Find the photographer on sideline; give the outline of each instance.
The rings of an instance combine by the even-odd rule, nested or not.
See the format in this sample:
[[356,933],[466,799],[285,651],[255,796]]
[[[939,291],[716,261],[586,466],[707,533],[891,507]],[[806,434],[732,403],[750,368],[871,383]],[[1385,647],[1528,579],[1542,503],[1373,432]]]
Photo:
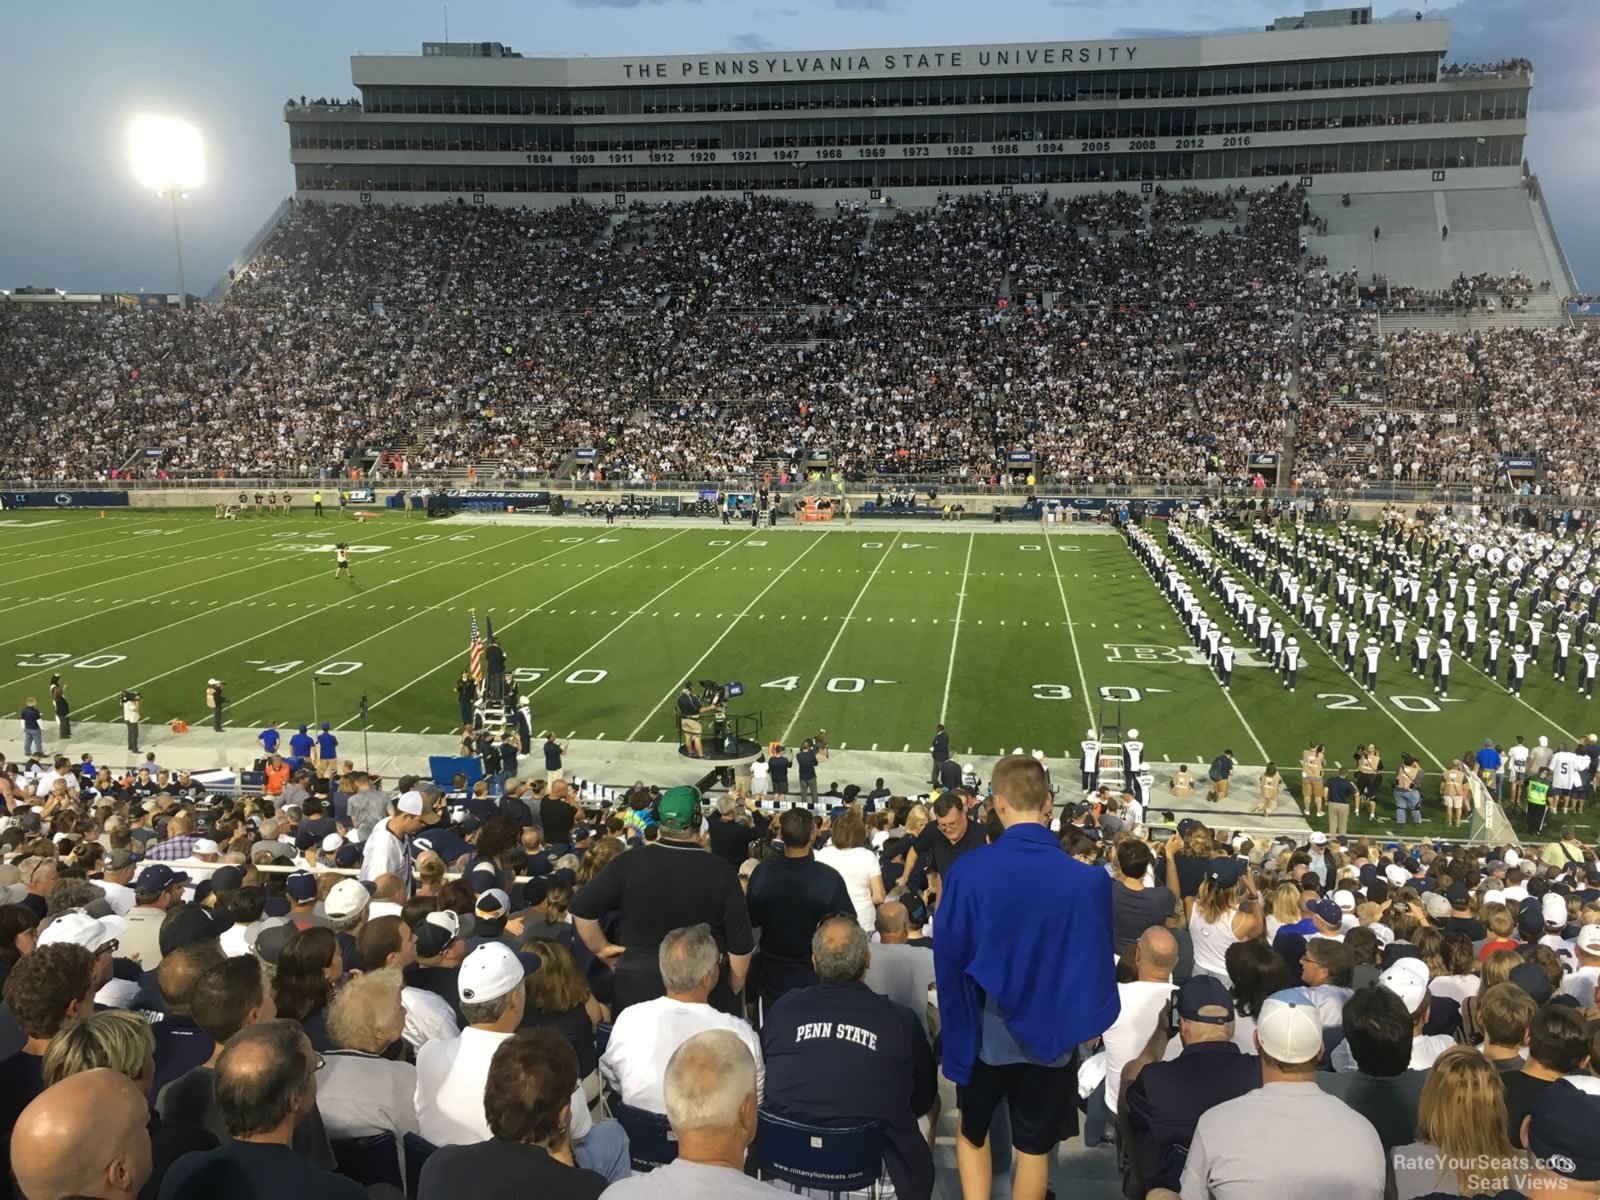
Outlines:
[[222,680],[211,678],[207,681],[206,694],[206,704],[212,713],[214,730],[219,733],[223,731],[223,718],[225,699]]
[[141,709],[142,697],[140,693],[126,689],[122,694],[122,715],[127,731],[128,750],[136,753],[139,749],[139,727],[141,719]]

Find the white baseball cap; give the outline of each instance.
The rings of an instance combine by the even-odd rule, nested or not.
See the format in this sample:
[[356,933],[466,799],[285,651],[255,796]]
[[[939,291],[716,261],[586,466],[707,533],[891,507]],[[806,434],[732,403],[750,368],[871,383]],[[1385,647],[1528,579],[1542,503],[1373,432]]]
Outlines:
[[1568,919],[1568,912],[1565,898],[1555,893],[1546,893],[1542,900],[1542,909],[1544,922],[1548,926],[1566,926]]
[[353,916],[363,910],[370,901],[370,895],[366,888],[359,880],[352,878],[345,878],[335,885],[330,891],[324,903],[326,915],[332,919],[339,920]]
[[1519,867],[1522,861],[1521,855],[1513,849],[1506,849],[1503,861],[1508,868]]
[[1327,844],[1328,838],[1324,832],[1320,831],[1314,831],[1309,838],[1310,844],[1319,846]]
[[82,909],[72,909],[59,914],[40,931],[37,940],[37,945],[68,944],[81,946],[92,953],[108,943],[120,938],[128,929],[128,921],[115,914],[97,918]]
[[1376,938],[1380,947],[1386,946],[1392,943],[1395,938],[1394,931],[1388,926],[1378,921],[1366,927],[1372,931]]
[[1332,894],[1332,898],[1342,911],[1353,912],[1356,906],[1356,901],[1352,892],[1345,889],[1339,889]]
[[196,855],[212,855],[220,853],[220,847],[216,841],[202,838],[195,841],[192,846],[192,852]]
[[1426,999],[1428,991],[1429,970],[1426,964],[1419,958],[1406,957],[1398,960],[1379,976],[1379,985],[1402,999],[1409,1013],[1414,1016],[1420,1010]]
[[538,969],[540,962],[536,955],[520,955],[501,942],[486,942],[475,949],[462,961],[457,979],[461,1003],[481,1004],[496,1000],[508,994],[521,985],[527,974]]
[[1594,924],[1587,924],[1580,929],[1574,943],[1578,949],[1590,954],[1600,954],[1600,925]]
[[321,846],[322,853],[335,853],[345,844],[343,839],[338,833],[329,833],[322,839]]
[[1318,1011],[1311,997],[1301,989],[1286,989],[1272,994],[1262,1004],[1257,1022],[1256,1035],[1262,1051],[1276,1061],[1286,1064],[1301,1064],[1316,1060],[1323,1046],[1322,1027]]
[[397,813],[413,816],[421,816],[423,811],[423,801],[420,792],[413,790],[401,794],[396,802]]

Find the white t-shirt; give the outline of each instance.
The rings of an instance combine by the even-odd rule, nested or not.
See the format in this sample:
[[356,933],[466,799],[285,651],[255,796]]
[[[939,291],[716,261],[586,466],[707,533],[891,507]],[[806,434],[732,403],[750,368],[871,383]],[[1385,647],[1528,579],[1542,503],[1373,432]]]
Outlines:
[[770,768],[764,760],[757,760],[751,764],[750,770],[751,782],[751,789],[753,794],[766,794],[769,790]]
[[877,855],[865,846],[842,850],[830,845],[816,851],[814,856],[817,861],[832,867],[843,877],[860,925],[869,934],[874,931],[876,907],[871,895],[871,880],[882,875]]

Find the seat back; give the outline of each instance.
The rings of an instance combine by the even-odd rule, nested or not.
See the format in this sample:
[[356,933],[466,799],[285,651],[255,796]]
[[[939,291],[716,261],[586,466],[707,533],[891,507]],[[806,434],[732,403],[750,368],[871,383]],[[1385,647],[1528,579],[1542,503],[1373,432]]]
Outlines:
[[762,1110],[759,1115],[758,1134],[754,1149],[761,1178],[774,1179],[799,1187],[836,1193],[873,1189],[882,1171],[882,1129],[876,1122],[840,1127],[810,1125]]
[[333,1139],[331,1145],[338,1173],[351,1179],[365,1187],[381,1183],[390,1184],[397,1188],[403,1186],[395,1138],[391,1131],[379,1134],[355,1138]]
[[674,1161],[678,1155],[677,1139],[666,1116],[615,1102],[612,1106],[613,1115],[627,1133],[631,1163],[635,1171],[646,1172]]
[[408,1132],[404,1136],[402,1143],[405,1157],[405,1188],[407,1196],[414,1200],[419,1192],[419,1184],[422,1170],[428,1158],[438,1148],[415,1133]]
[[613,1024],[602,1022],[597,1024],[594,1037],[596,1052],[598,1056],[603,1056],[608,1045],[613,1028]]

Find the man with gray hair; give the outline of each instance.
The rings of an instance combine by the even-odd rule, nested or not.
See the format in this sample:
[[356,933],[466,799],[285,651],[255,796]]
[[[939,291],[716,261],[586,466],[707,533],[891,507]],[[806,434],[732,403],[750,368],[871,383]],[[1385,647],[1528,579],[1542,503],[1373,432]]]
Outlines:
[[610,1200],[700,1200],[704,1198],[770,1200],[788,1192],[749,1178],[742,1173],[746,1151],[756,1135],[758,1125],[757,1062],[742,1039],[732,1031],[714,1028],[695,1035],[678,1047],[667,1063],[664,1081],[665,1109],[678,1143],[678,1158],[663,1167],[613,1183],[604,1194]]
[[764,1071],[759,1040],[748,1022],[713,1008],[707,1001],[720,975],[720,951],[708,925],[699,924],[670,931],[663,940],[657,957],[667,995],[626,1008],[618,1015],[599,1068],[603,1080],[630,1106],[661,1114],[667,1113],[663,1084],[667,1064],[679,1046],[701,1032],[712,1029],[730,1031],[744,1042],[756,1064],[756,1089],[759,1098],[764,1092]]
[[770,1010],[762,1028],[762,1046],[768,1069],[766,1106],[775,1113],[808,1123],[829,1124],[851,1121],[877,1121],[883,1129],[885,1173],[903,1200],[932,1195],[934,1166],[925,1128],[918,1121],[933,1111],[938,1095],[933,1055],[921,1019],[912,1010],[869,989],[863,981],[871,958],[867,937],[852,915],[829,917],[818,926],[812,938],[812,961],[820,984],[787,992]]

